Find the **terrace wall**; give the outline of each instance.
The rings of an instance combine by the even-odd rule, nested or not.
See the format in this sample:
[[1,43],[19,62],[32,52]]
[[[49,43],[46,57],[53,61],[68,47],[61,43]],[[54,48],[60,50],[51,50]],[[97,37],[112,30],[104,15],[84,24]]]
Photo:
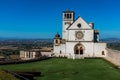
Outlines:
[[117,66],[120,66],[120,51],[117,50],[107,49],[108,53],[108,55],[105,59],[114,64]]

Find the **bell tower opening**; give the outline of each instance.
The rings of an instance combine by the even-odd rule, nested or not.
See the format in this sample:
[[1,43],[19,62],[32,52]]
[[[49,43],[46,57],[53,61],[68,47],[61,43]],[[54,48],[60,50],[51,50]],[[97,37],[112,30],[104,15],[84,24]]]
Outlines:
[[59,46],[61,42],[61,39],[59,33],[57,33],[54,38],[54,44],[55,46]]
[[63,11],[63,20],[66,21],[73,21],[74,19],[74,12],[72,11]]

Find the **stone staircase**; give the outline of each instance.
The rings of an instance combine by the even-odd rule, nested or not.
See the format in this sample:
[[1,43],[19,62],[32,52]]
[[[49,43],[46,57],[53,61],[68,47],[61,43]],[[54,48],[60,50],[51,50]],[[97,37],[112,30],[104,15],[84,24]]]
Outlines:
[[75,59],[84,59],[84,56],[82,55],[75,55]]

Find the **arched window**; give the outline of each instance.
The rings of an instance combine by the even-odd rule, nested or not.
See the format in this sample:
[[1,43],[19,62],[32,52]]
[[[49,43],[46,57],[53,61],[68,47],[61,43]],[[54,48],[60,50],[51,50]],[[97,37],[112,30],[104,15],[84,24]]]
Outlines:
[[105,55],[104,51],[102,51],[102,55]]
[[80,47],[80,55],[84,54],[83,53],[83,49],[84,48]]
[[55,43],[58,43],[58,40],[56,40]]
[[62,53],[61,49],[60,51],[60,55]]
[[67,14],[67,18],[68,20],[70,16],[68,15],[70,14]]
[[65,13],[64,16],[65,20],[67,17],[67,15]]
[[79,54],[79,50],[76,50],[75,54]]

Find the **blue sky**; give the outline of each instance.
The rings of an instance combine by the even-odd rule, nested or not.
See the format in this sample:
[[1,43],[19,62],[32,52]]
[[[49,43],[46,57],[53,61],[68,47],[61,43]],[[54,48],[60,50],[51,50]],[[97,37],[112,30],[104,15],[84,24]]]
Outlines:
[[55,33],[59,32],[61,35],[62,29],[62,11],[66,10],[70,10],[75,11],[76,15],[75,14],[76,18],[79,16],[80,16],[86,21],[89,23],[90,22],[94,22],[95,26],[95,30],[96,29],[100,30],[100,37],[103,38],[109,38],[111,37],[120,38],[120,15],[120,0],[0,0],[0,37],[17,38],[53,38],[55,34]]

